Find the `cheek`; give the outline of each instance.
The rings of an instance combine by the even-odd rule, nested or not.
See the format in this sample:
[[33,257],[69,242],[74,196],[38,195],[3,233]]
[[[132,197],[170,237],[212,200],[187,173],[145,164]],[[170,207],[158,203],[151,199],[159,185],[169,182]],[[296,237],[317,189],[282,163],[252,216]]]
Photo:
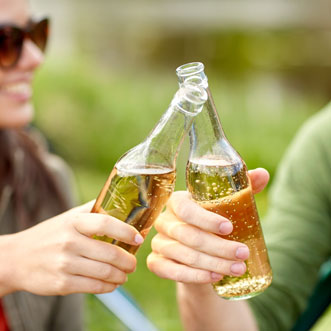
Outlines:
[[6,100],[7,99],[0,96],[0,128],[18,128],[23,127],[29,124],[32,119],[34,114],[34,110],[33,105],[29,102],[21,103],[17,103]]

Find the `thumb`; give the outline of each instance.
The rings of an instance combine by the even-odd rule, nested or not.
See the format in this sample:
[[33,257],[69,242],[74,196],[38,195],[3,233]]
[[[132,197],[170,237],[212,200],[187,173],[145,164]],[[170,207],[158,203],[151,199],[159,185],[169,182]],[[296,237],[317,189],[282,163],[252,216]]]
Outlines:
[[253,193],[254,194],[256,194],[262,191],[266,186],[269,180],[270,176],[267,170],[263,168],[258,168],[256,169],[248,171],[251,182]]
[[86,203],[71,209],[70,211],[80,212],[84,213],[88,213],[91,212],[93,206],[95,202],[95,198],[94,200],[92,200]]

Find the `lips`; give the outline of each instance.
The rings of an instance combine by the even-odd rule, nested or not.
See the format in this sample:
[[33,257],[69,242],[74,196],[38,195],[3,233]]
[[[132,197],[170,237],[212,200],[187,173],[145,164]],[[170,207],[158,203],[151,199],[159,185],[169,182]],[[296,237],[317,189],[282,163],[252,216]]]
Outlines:
[[30,99],[32,95],[32,88],[30,83],[25,81],[23,82],[18,82],[3,84],[0,87],[0,94],[9,98],[11,98],[17,101],[22,101],[22,102],[26,101]]

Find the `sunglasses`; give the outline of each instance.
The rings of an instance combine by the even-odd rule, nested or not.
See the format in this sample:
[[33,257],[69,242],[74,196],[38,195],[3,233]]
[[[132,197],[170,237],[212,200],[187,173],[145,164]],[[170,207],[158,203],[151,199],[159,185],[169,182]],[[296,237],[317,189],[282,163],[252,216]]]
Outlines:
[[30,20],[25,28],[21,28],[14,25],[0,25],[0,67],[6,69],[12,68],[16,65],[19,60],[22,53],[23,46],[25,38],[29,38],[43,53],[46,47],[48,37],[49,19],[45,17],[43,20],[37,21]]

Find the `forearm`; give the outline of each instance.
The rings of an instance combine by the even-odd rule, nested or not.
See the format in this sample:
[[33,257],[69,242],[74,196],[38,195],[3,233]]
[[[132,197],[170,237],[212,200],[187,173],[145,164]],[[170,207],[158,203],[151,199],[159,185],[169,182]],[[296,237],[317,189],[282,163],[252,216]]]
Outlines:
[[238,330],[257,331],[258,329],[253,313],[251,311],[249,306],[246,301],[228,301],[221,298],[214,292],[211,285],[199,285],[179,283],[177,285],[177,298],[184,330],[189,331],[199,331],[203,330],[214,331],[230,330],[234,331]]
[[0,238],[0,297],[16,291],[12,281],[15,275],[13,264],[15,263],[12,258],[11,253],[13,245],[15,241],[14,235],[1,235]]

